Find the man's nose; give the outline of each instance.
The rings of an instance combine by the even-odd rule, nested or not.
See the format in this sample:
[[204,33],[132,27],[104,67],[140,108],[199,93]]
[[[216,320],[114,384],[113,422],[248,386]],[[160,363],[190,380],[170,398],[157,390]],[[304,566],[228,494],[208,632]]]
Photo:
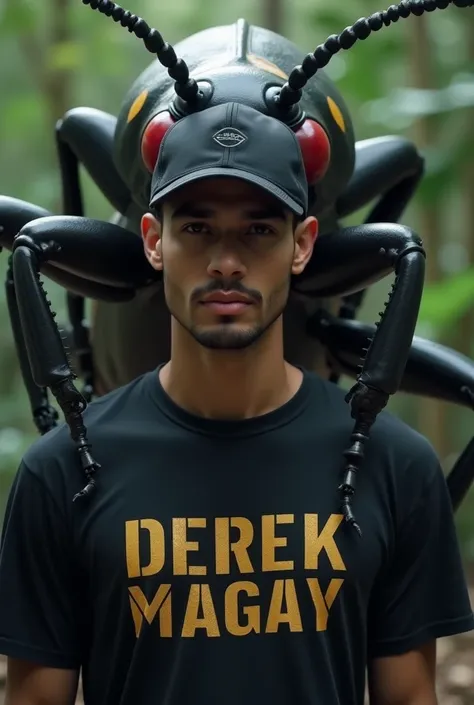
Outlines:
[[230,243],[220,243],[213,251],[208,268],[208,272],[211,276],[218,277],[237,277],[241,278],[245,276],[246,272],[246,268],[238,252],[237,248]]

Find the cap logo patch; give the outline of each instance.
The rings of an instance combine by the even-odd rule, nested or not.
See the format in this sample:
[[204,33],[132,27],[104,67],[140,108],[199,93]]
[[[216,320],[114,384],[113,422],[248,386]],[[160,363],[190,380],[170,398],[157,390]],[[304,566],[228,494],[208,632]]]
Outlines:
[[213,135],[213,139],[222,147],[231,148],[239,146],[247,140],[247,136],[245,135],[237,129],[229,127],[227,128],[223,128]]

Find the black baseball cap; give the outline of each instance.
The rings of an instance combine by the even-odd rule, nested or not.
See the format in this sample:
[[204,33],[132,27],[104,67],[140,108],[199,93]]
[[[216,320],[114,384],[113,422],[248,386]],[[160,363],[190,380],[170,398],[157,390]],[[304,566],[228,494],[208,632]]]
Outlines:
[[180,119],[165,134],[160,149],[156,166],[152,177],[150,207],[157,205],[159,201],[184,185],[209,177],[230,177],[239,178],[260,187],[278,199],[289,209],[300,216],[306,215],[308,208],[308,185],[301,150],[295,133],[281,121],[240,103],[232,102],[208,108]]

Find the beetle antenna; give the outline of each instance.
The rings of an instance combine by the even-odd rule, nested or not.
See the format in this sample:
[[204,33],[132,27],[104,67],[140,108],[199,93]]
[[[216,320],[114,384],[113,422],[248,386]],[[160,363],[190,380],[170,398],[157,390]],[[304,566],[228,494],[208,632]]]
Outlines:
[[88,5],[93,9],[111,18],[143,41],[148,51],[156,55],[161,64],[167,68],[169,76],[175,81],[175,91],[180,98],[187,103],[194,103],[200,93],[198,83],[189,76],[189,70],[185,61],[177,57],[174,48],[162,38],[161,34],[155,29],[150,27],[142,18],[124,9],[110,0],[82,0],[83,4]]
[[324,43],[318,46],[314,52],[307,55],[301,64],[292,70],[287,81],[273,98],[279,109],[287,109],[298,103],[302,96],[302,90],[310,79],[321,69],[327,65],[333,56],[343,49],[348,50],[359,40],[364,40],[384,26],[388,27],[402,18],[407,18],[411,15],[420,16],[426,12],[447,8],[451,4],[461,8],[474,6],[474,0],[403,0],[397,5],[391,5],[387,10],[375,13],[367,18],[360,18],[351,26],[346,27],[339,35],[330,35]]

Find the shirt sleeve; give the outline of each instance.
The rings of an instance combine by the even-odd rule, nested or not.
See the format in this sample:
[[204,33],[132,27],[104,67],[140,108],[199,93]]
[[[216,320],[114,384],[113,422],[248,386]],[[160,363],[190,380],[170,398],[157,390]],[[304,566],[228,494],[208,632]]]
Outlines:
[[[474,619],[456,533],[451,502],[445,478],[435,453],[431,448],[418,461],[417,476],[421,473],[427,478],[422,492],[396,536],[391,556],[373,591],[369,609],[368,632],[369,658],[404,654],[430,640],[474,630]],[[409,494],[410,488],[405,486],[405,492]]]
[[73,547],[69,540],[71,534],[59,505],[40,478],[22,462],[19,468],[10,491],[4,519],[0,550],[0,654],[50,667],[78,669],[80,665],[80,650],[78,599],[79,585],[75,573],[73,557]]

